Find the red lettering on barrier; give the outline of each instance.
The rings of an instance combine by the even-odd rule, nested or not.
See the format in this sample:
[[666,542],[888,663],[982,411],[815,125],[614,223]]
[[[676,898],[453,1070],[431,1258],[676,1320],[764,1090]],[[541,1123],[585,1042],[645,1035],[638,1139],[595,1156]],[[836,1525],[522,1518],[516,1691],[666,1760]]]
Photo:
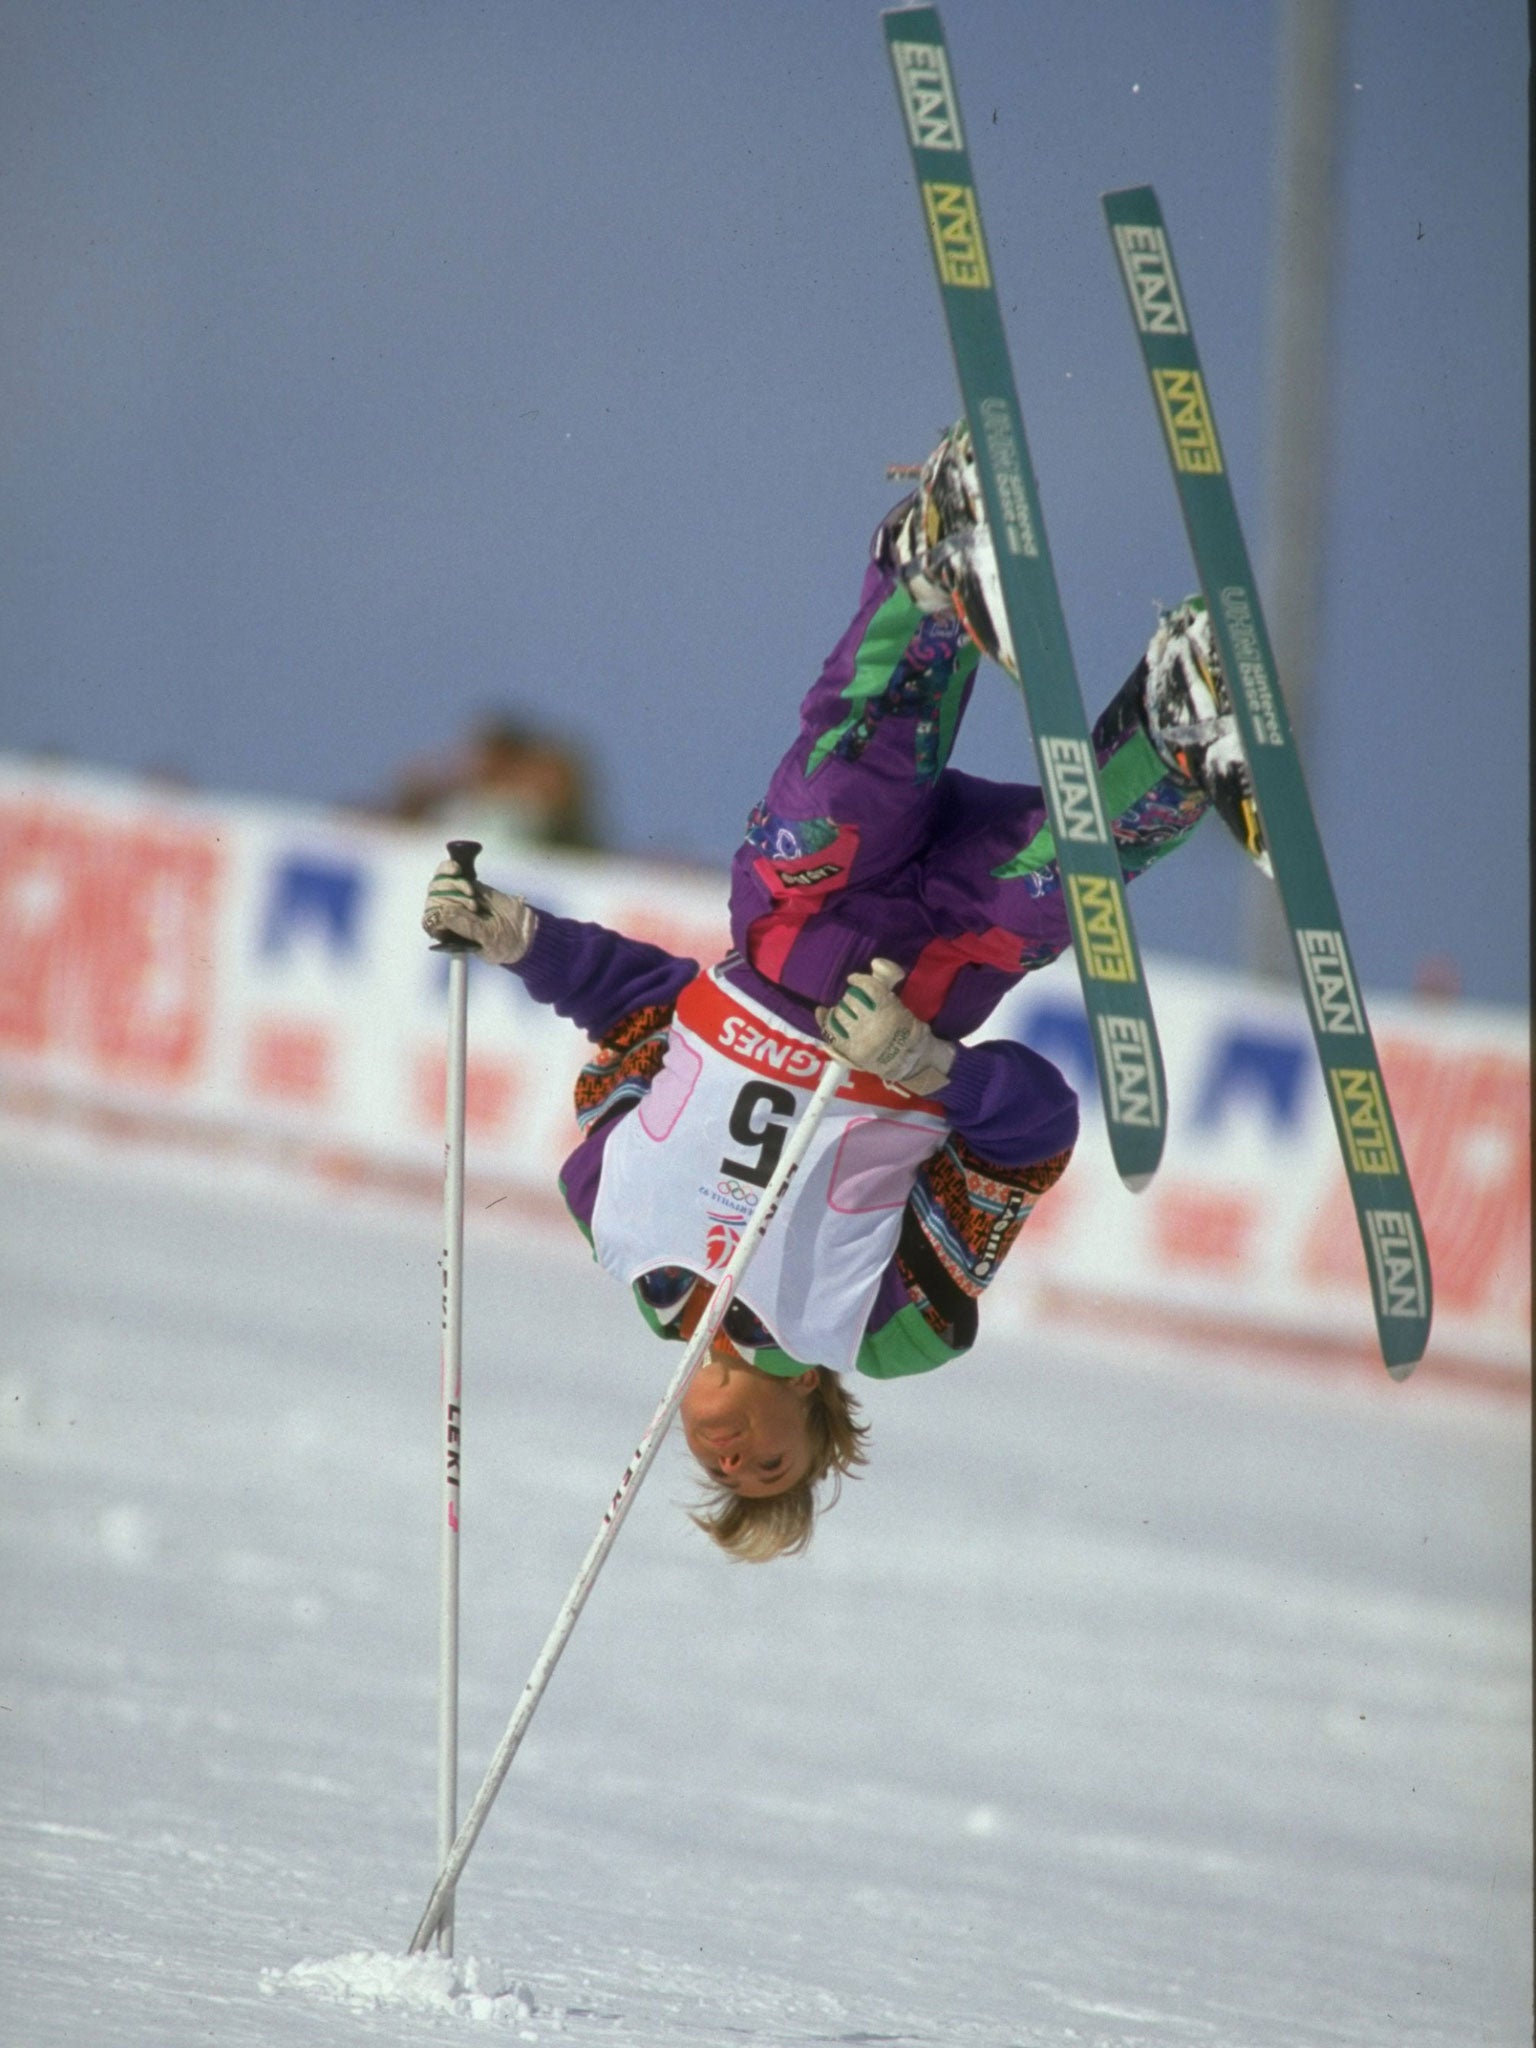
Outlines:
[[1149,1219],[1153,1251],[1171,1268],[1236,1271],[1243,1268],[1250,1254],[1259,1220],[1259,1204],[1233,1190],[1219,1190],[1205,1185],[1160,1181],[1153,1190]]
[[1037,1199],[1028,1217],[1024,1241],[1024,1256],[1043,1248],[1048,1241],[1054,1242],[1060,1238],[1068,1221],[1076,1222],[1078,1184],[1073,1182],[1070,1167],[1068,1172]]
[[166,818],[120,822],[43,801],[0,806],[0,1047],[22,1052],[74,1054],[110,1078],[167,1083],[190,1079],[205,1047],[209,1020],[216,900],[223,861],[213,831]]
[[59,1034],[69,997],[71,933],[78,919],[86,916],[87,838],[51,807],[25,805],[0,809],[0,1047],[39,1053]]
[[[470,1057],[465,1074],[465,1131],[486,1138],[503,1136],[507,1133],[521,1088],[520,1074],[514,1064]],[[416,1065],[413,1087],[415,1120],[422,1126],[439,1132],[444,1128],[447,1094],[447,1060],[441,1051],[420,1055]]]
[[321,1026],[270,1020],[253,1025],[246,1049],[246,1078],[251,1091],[256,1096],[315,1106],[325,1101],[331,1095],[335,1054],[333,1035]]
[[[1528,1062],[1511,1052],[1438,1050],[1421,1042],[1385,1041],[1380,1049],[1387,1086],[1428,1242],[1437,1307],[1528,1324],[1530,1313],[1530,1094]],[[1346,1188],[1341,1181],[1309,1238],[1303,1262],[1306,1278],[1358,1284],[1364,1277],[1364,1260]]]

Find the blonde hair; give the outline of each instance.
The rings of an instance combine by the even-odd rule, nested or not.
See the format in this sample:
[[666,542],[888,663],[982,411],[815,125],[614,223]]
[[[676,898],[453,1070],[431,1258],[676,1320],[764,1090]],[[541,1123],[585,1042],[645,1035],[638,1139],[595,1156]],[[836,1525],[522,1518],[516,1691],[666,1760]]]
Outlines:
[[[870,1428],[858,1420],[858,1402],[846,1390],[839,1374],[822,1366],[805,1402],[805,1427],[810,1460],[802,1480],[779,1494],[755,1498],[741,1496],[719,1481],[705,1481],[705,1509],[690,1516],[696,1525],[739,1562],[764,1562],[805,1551],[811,1541],[816,1515],[829,1509],[840,1495],[842,1478],[869,1461],[863,1447]],[[815,1489],[824,1481],[831,1481],[819,1502]]]

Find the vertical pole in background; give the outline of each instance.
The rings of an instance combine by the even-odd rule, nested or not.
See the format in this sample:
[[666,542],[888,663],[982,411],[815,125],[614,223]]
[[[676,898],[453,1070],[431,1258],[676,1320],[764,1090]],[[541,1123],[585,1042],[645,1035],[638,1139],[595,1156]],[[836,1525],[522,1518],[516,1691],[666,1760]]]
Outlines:
[[[441,1265],[442,1283],[441,1410],[442,1493],[439,1546],[439,1650],[437,1824],[438,1868],[443,1868],[457,1834],[459,1566],[462,1366],[462,1293],[467,1044],[468,957],[472,947],[449,936],[432,949],[447,952],[449,1008],[446,1071],[444,1246]],[[472,885],[478,842],[452,841],[446,850]],[[451,1899],[436,1929],[437,1948],[444,1956],[453,1954],[453,1912]]]
[[[1273,253],[1268,312],[1268,413],[1265,460],[1269,562],[1267,610],[1298,757],[1306,767],[1326,592],[1330,494],[1336,471],[1331,412],[1338,286],[1339,198],[1345,0],[1287,0],[1279,15],[1279,91],[1273,186]],[[1294,969],[1293,945],[1280,897],[1275,889],[1250,880],[1249,963],[1258,975],[1289,981]]]

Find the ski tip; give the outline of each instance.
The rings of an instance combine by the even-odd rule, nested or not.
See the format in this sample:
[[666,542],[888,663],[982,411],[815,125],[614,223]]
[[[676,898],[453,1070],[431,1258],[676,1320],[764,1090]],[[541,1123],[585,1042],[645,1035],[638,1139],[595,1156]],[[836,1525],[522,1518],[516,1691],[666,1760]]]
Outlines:
[[1123,1183],[1127,1190],[1135,1194],[1143,1192],[1151,1183],[1155,1175],[1155,1169],[1135,1173],[1122,1172],[1121,1176]]
[[1401,1362],[1387,1362],[1386,1370],[1393,1381],[1400,1383],[1407,1380],[1413,1373],[1418,1362],[1417,1358]]

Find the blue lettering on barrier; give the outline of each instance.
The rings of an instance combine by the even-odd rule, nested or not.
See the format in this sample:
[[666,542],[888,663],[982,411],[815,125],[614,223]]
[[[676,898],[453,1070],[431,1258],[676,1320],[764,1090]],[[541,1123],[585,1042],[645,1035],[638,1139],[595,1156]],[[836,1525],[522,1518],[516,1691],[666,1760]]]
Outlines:
[[262,927],[261,950],[265,956],[286,955],[297,941],[316,934],[329,952],[350,956],[358,951],[361,908],[366,878],[364,870],[353,863],[296,855],[284,859],[274,870]]
[[1283,1128],[1299,1122],[1303,1086],[1310,1069],[1305,1043],[1292,1036],[1281,1037],[1234,1029],[1215,1040],[1194,1119],[1196,1127],[1209,1128],[1221,1123],[1231,1108],[1252,1105],[1268,1111],[1271,1123]]
[[1058,1065],[1080,1095],[1091,1096],[1097,1088],[1095,1063],[1088,1019],[1084,1011],[1073,1006],[1038,1003],[1027,1012],[1019,1035],[1035,1050]]

